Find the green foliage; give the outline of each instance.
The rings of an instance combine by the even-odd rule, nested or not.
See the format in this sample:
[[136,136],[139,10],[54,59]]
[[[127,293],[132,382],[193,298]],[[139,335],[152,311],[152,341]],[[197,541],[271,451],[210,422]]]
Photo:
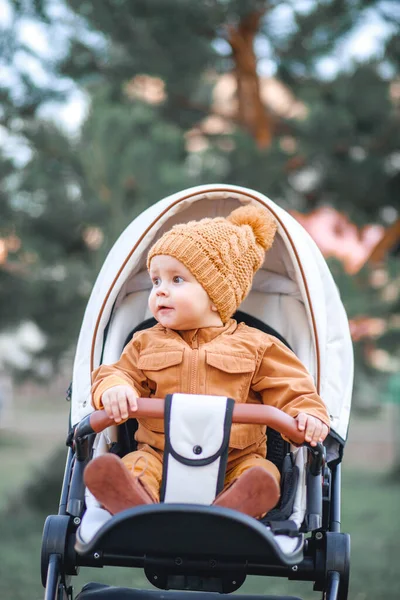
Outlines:
[[[80,28],[71,38],[70,52],[59,65],[60,73],[90,87],[106,84],[111,90],[115,104],[124,103],[124,84],[140,73],[161,78],[165,82],[166,98],[157,114],[178,125],[182,134],[212,111],[210,81],[206,74],[231,72],[234,65],[229,50],[229,28],[237,26],[240,19],[258,11],[265,13],[256,40],[261,59],[265,55],[275,63],[278,79],[286,83],[298,99],[303,100],[308,110],[308,116],[302,123],[276,116],[275,145],[268,151],[259,151],[253,140],[233,133],[236,155],[250,153],[255,159],[250,165],[219,145],[212,147],[216,178],[221,181],[244,183],[253,178],[257,184],[257,164],[263,162],[264,169],[261,190],[269,185],[270,179],[280,179],[280,189],[288,195],[296,193],[300,207],[309,208],[328,202],[348,212],[359,221],[379,217],[380,207],[387,205],[397,206],[398,181],[387,172],[388,160],[399,144],[398,113],[390,95],[390,84],[397,61],[394,24],[388,22],[387,51],[363,64],[349,63],[330,80],[321,78],[321,59],[332,57],[349,34],[371,10],[385,17],[380,1],[371,0],[352,2],[333,0],[312,5],[306,10],[287,6],[284,10],[280,2],[205,2],[194,5],[175,0],[129,1],[123,0],[103,2],[101,6],[92,1],[78,2],[70,0],[66,3],[86,26],[86,36]],[[287,164],[289,157],[279,148],[280,137],[292,135],[296,143],[296,155],[301,156],[299,171],[306,167],[314,168],[318,174],[316,185],[305,193],[299,191],[288,176]],[[97,34],[94,41],[88,32]],[[211,160],[207,156],[204,162],[209,165]],[[274,153],[278,155],[278,165],[274,159]]]
[[310,202],[316,206],[325,199],[336,208],[348,214],[352,221],[363,223],[380,219],[380,209],[386,206],[397,207],[400,190],[400,180],[395,172],[390,173],[389,163],[400,143],[399,115],[392,97],[390,83],[379,74],[380,63],[372,62],[360,65],[350,72],[342,73],[331,82],[318,84],[318,96],[314,86],[305,85],[299,94],[311,109],[309,118],[299,125],[299,135],[302,151],[308,158],[308,164],[313,164],[318,172],[317,184],[308,193]]
[[78,334],[79,326],[90,290],[90,282],[94,279],[93,266],[94,254],[85,242],[84,237],[86,229],[96,223],[101,215],[97,206],[91,205],[90,200],[82,197],[79,184],[82,177],[81,166],[72,143],[53,125],[36,120],[27,124],[25,133],[33,151],[30,159],[24,167],[14,173],[15,185],[10,185],[10,191],[5,203],[9,218],[2,232],[6,236],[11,234],[20,240],[20,247],[15,252],[11,252],[5,269],[0,269],[0,279],[2,283],[0,298],[1,315],[0,329],[9,329],[20,321],[28,318],[35,322],[48,339],[48,344],[38,358],[50,358],[55,366]]
[[[390,256],[383,267],[378,270],[373,270],[367,265],[355,275],[349,276],[338,261],[330,260],[329,265],[339,289],[350,320],[355,319],[375,320],[376,327],[370,321],[371,333],[365,331],[359,335],[356,329],[354,345],[355,368],[355,381],[353,399],[353,408],[361,410],[376,410],[380,403],[393,400],[388,386],[396,371],[395,361],[399,361],[400,357],[399,315],[400,311],[400,267],[398,259]],[[371,355],[380,350],[385,353],[386,359],[379,368]],[[367,328],[369,323],[365,322]]]
[[109,247],[134,217],[160,198],[192,183],[185,169],[186,152],[184,146],[182,132],[177,126],[164,121],[158,109],[141,102],[132,103],[125,100],[117,103],[113,101],[111,89],[105,87],[93,98],[92,109],[82,131],[80,148],[82,165],[89,194],[100,204],[105,216],[104,222],[109,224],[104,230],[107,237],[105,246]]

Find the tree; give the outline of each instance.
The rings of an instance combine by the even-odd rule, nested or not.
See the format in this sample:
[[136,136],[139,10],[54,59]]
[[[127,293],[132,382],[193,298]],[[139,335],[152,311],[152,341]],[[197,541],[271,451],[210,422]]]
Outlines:
[[[399,188],[398,168],[390,169],[399,144],[399,97],[394,79],[398,67],[399,55],[394,19],[383,3],[371,0],[352,2],[337,0],[314,4],[306,11],[274,1],[228,2],[209,1],[195,5],[169,0],[103,2],[101,7],[92,0],[84,3],[68,0],[69,7],[84,20],[89,30],[101,35],[102,44],[93,45],[80,34],[71,38],[71,52],[59,69],[61,73],[83,83],[93,78],[112,86],[116,103],[121,100],[125,84],[143,73],[160,78],[165,84],[165,101],[162,106],[164,116],[187,131],[211,115],[221,116],[212,101],[212,88],[222,74],[232,73],[236,82],[235,109],[221,117],[234,127],[221,134],[203,132],[210,145],[201,158],[206,165],[214,159],[218,164],[216,172],[220,180],[247,184],[255,180],[264,190],[288,203],[288,198],[306,210],[327,202],[350,213],[358,220],[382,219],[382,207],[396,207]],[[361,63],[348,61],[330,80],[322,76],[321,60],[334,55],[343,40],[372,9],[387,23],[388,37],[385,47],[379,55]],[[261,59],[272,61],[278,79],[305,105],[306,118],[290,119],[262,102],[263,80],[256,68]],[[305,173],[313,173],[308,184],[299,183]],[[221,138],[229,137],[232,144],[221,144]]]
[[[0,156],[0,167],[3,183],[0,200],[0,332],[10,331],[22,321],[33,321],[47,342],[28,368],[30,373],[49,375],[78,334],[78,319],[82,314],[91,288],[93,253],[87,238],[87,229],[101,217],[96,203],[96,208],[80,195],[82,176],[82,169],[76,153],[76,144],[57,127],[40,116],[40,109],[47,103],[61,100],[65,95],[52,85],[38,84],[24,66],[30,58],[38,58],[16,35],[19,17],[15,12],[10,25],[1,37],[1,54],[8,68],[9,84],[2,89],[0,123],[5,140]],[[17,370],[28,367],[14,361],[12,346],[6,356],[0,357],[0,363],[8,363]],[[26,14],[19,5],[21,19]]]
[[[41,191],[42,213],[33,222],[39,235],[33,243],[44,264],[48,264],[48,244],[44,235],[47,228],[60,228],[61,205],[76,207],[74,220],[67,229],[76,237],[56,234],[64,257],[75,257],[79,278],[93,280],[80,263],[93,256],[82,243],[85,229],[96,226],[105,240],[96,257],[98,267],[105,251],[130,219],[148,205],[172,191],[197,183],[218,181],[254,187],[276,199],[282,206],[307,211],[327,202],[347,212],[360,224],[372,219],[383,222],[396,212],[400,171],[395,157],[399,142],[399,96],[395,81],[399,60],[395,24],[386,3],[370,0],[316,2],[303,9],[295,4],[272,1],[209,0],[195,4],[172,0],[107,0],[103,2],[66,0],[62,20],[69,37],[65,52],[46,65],[54,75],[46,91],[30,85],[22,107],[10,101],[16,117],[7,123],[23,122],[22,132],[34,153],[22,170],[15,189],[31,201]],[[78,140],[68,140],[60,131],[38,122],[39,107],[50,98],[57,99],[59,82],[73,81],[89,94],[91,108]],[[344,40],[372,10],[387,24],[387,39],[381,52],[365,61],[336,60]],[[31,15],[54,28],[61,18],[50,1],[12,2],[17,16]],[[330,78],[324,75],[323,60],[337,61]],[[260,65],[268,63],[275,78],[260,75]],[[50,140],[57,157],[49,170]],[[271,83],[278,102],[273,103],[267,94]],[[68,255],[69,244],[75,242],[81,250]],[[54,186],[60,176],[63,186]]]

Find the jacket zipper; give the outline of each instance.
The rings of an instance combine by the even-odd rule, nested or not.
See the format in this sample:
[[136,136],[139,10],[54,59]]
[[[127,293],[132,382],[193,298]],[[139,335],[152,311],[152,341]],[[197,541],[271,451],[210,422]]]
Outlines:
[[192,349],[191,364],[190,387],[190,393],[195,394],[197,386],[196,385],[197,381],[198,367],[198,344],[197,333],[192,340]]

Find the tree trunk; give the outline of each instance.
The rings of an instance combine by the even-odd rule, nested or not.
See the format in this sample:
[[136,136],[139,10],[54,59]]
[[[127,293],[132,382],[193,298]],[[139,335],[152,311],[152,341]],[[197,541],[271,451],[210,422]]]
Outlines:
[[252,135],[256,140],[259,148],[265,148],[270,146],[272,139],[272,120],[261,100],[259,78],[257,72],[257,61],[254,49],[254,39],[257,33],[264,10],[250,14],[243,18],[237,28],[232,27],[228,28],[228,41],[231,47],[235,64],[235,73],[237,82],[238,112],[239,121]]

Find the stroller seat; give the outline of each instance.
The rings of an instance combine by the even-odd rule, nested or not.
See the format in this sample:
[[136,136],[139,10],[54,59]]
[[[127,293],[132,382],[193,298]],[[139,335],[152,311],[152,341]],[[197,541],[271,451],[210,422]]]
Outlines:
[[[268,530],[268,541],[273,540],[283,560],[290,564],[298,561],[302,544],[293,539],[296,534],[300,537],[299,529],[305,514],[304,488],[300,487],[295,494],[292,473],[295,468],[296,480],[304,478],[304,465],[306,458],[303,452],[297,449],[294,457],[286,459],[283,483],[287,488],[282,490],[282,497],[286,503],[282,510],[274,510],[275,515],[273,519],[275,530],[284,534],[271,537],[271,529]],[[284,317],[286,333],[294,345],[300,347],[304,358],[311,354],[307,336],[299,336],[297,332],[301,329],[288,325],[292,322],[287,316],[294,313],[299,324],[305,321],[304,309],[296,298],[276,294],[269,296],[266,306],[260,300],[261,291],[251,291],[243,306],[247,305],[257,307],[251,315],[241,310],[233,316],[236,320],[275,336],[290,348],[289,342],[275,329],[256,316],[264,317],[266,313],[277,322]],[[102,361],[107,364],[115,362],[135,332],[151,327],[156,324],[156,320],[150,317],[147,305],[148,290],[139,290],[126,296],[116,308],[110,323],[107,338],[104,346]],[[109,426],[94,442],[94,457],[107,452],[111,444],[121,447],[118,454],[122,455],[134,450],[133,439],[135,426],[132,422],[124,427]],[[99,508],[99,503],[87,489],[85,495],[87,509],[80,528],[81,537],[77,547],[81,553],[101,526],[109,521],[109,514],[104,510]],[[290,451],[289,444],[285,443],[278,432],[268,429],[268,457],[282,472],[285,455]],[[143,277],[141,272],[132,285],[133,289],[136,285],[148,287],[148,277]],[[130,327],[134,316],[143,315],[145,320],[140,322],[132,331]],[[290,523],[284,526],[283,521],[291,518]]]
[[[75,548],[83,561],[96,557],[97,565],[117,564],[142,566],[153,585],[163,588],[207,590],[227,593],[238,589],[247,575],[258,573],[261,564],[289,569],[303,561],[304,535],[299,529],[305,519],[311,524],[312,517],[306,517],[305,468],[307,453],[306,448],[290,449],[277,432],[269,429],[268,437],[272,458],[283,473],[282,503],[261,521],[232,510],[195,504],[159,504],[132,508],[112,517],[102,508],[87,489],[85,493],[87,509],[77,532]],[[136,298],[132,293],[119,306],[110,327],[109,343],[104,347],[103,362],[112,362],[135,332],[154,325],[155,319],[147,319],[126,335],[129,311],[137,310]],[[127,441],[134,439],[131,428],[124,440],[115,434],[124,428],[112,426],[96,439],[95,455],[103,453],[111,436],[124,448],[123,454],[134,449]],[[287,341],[271,327],[242,311],[238,311],[234,316],[237,320],[258,328],[279,338],[288,346]],[[86,423],[82,421],[74,436],[84,436],[90,422],[90,415]],[[214,564],[212,576],[201,575],[204,565]],[[166,540],[168,540],[168,553],[161,552]],[[313,476],[319,480],[321,472]],[[177,567],[176,560],[183,561]],[[314,528],[321,524],[318,520]],[[322,503],[318,511],[322,512]]]

